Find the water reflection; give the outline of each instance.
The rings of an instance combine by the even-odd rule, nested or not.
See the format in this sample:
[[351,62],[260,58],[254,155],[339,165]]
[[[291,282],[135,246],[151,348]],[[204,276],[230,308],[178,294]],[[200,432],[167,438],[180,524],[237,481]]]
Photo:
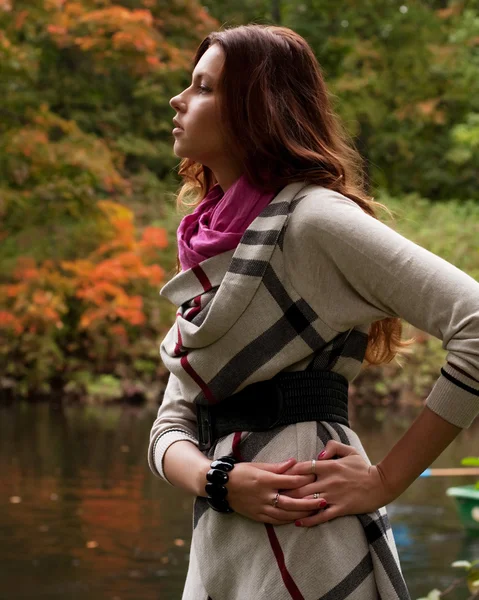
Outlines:
[[[22,403],[0,410],[0,500],[3,509],[0,513],[0,600],[30,599],[51,600],[58,598],[101,600],[156,599],[175,600],[180,598],[187,566],[191,526],[192,499],[181,491],[160,482],[150,474],[146,462],[149,433],[154,414],[151,410],[122,407],[73,406],[52,408],[46,405],[34,406]],[[451,499],[445,496],[445,489],[452,484],[470,483],[467,478],[425,478],[417,481],[389,510],[406,578],[414,599],[434,587],[445,588],[458,574],[448,567],[453,560],[479,558],[479,538],[468,537],[463,533]],[[380,426],[356,425],[357,430],[372,460],[378,460],[402,433],[407,424],[404,420],[388,420]],[[434,466],[457,466],[464,455],[479,453],[477,427],[462,433],[440,458]],[[458,591],[451,599],[462,600],[468,594]]]

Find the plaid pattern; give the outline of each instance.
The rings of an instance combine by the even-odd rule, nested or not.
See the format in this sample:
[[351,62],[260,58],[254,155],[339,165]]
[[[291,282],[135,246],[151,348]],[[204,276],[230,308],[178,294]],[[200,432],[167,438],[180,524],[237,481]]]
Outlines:
[[[479,286],[471,278],[364,213],[354,202],[332,191],[295,182],[285,187],[252,223],[236,249],[211,258],[172,279],[161,292],[178,307],[177,320],[160,346],[161,357],[171,374],[158,417],[152,427],[148,456],[152,471],[164,480],[163,456],[172,443],[185,439],[197,444],[195,404],[217,403],[251,383],[271,378],[279,372],[312,369],[332,370],[352,381],[360,369],[367,345],[369,323],[388,316],[400,316],[442,340],[455,366],[445,364],[426,404],[443,418],[460,427],[467,427],[479,411]],[[223,515],[209,509],[203,497],[195,499],[191,556],[183,600],[305,599],[404,600],[409,597],[401,572],[391,529],[384,508],[372,514],[343,517],[314,528],[263,525],[236,514]],[[354,431],[336,424],[310,422],[295,424],[261,433],[239,432],[221,438],[209,453],[210,458],[231,454],[241,460],[277,462],[293,456],[300,461],[311,460],[331,438],[353,446],[368,460]]]
[[[162,293],[178,305],[177,320],[161,345],[161,356],[166,366],[181,384],[183,397],[192,403],[216,403],[253,382],[270,378],[282,370],[331,369],[352,380],[360,369],[367,342],[367,328],[359,327],[339,334],[323,322],[315,310],[295,291],[285,272],[283,257],[284,233],[289,217],[302,200],[303,183],[295,183],[286,187],[254,221],[235,250],[207,260],[194,269],[180,274],[163,288]],[[384,508],[376,514],[338,519],[325,525],[307,530],[289,526],[276,527],[253,522],[237,514],[222,515],[210,509],[204,498],[197,498],[194,505],[192,549],[183,600],[307,599],[392,600],[409,598],[400,570],[394,542]],[[225,436],[209,452],[210,458],[230,453],[245,461],[279,461],[292,456],[305,461],[317,455],[329,439],[338,439],[356,446],[366,456],[359,441],[351,430],[325,423],[300,423],[261,433],[246,432]],[[193,439],[195,426],[183,427],[179,425],[159,434],[154,444],[160,454],[173,439]]]
[[[195,566],[188,575],[182,600],[204,599],[219,600],[242,600],[249,598],[294,600],[406,600],[410,597],[402,575],[388,517],[384,508],[370,514],[343,517],[313,528],[296,528],[294,524],[277,527],[248,520],[237,514],[225,515],[211,510],[203,497],[197,497],[194,503],[192,557]],[[220,440],[207,454],[211,460],[224,455],[233,456],[242,461],[253,462],[281,461],[293,455],[299,460],[308,460],[321,451],[331,438],[355,447],[368,460],[360,442],[353,430],[341,425],[322,422],[311,422],[281,427],[267,432],[232,434]]]
[[[177,320],[161,345],[161,356],[168,369],[180,379],[186,396],[198,403],[215,403],[256,381],[267,379],[282,370],[302,370],[313,360],[315,368],[324,363],[350,380],[358,373],[363,357],[362,349],[368,335],[359,328],[348,339],[347,351],[338,362],[344,344],[337,333],[325,324],[307,302],[298,295],[285,276],[282,250],[279,243],[289,216],[303,198],[301,191],[305,183],[294,183],[284,188],[248,229],[234,252],[209,259],[193,270],[181,273],[163,288],[162,294],[178,304]],[[215,267],[216,258],[222,261],[226,271],[218,271]],[[205,346],[209,351],[205,361]]]

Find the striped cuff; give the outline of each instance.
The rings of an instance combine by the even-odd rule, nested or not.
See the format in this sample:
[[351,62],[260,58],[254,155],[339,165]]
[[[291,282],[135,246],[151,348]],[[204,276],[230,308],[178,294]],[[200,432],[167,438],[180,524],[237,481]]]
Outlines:
[[191,441],[198,447],[198,440],[187,431],[174,429],[176,430],[168,430],[157,438],[154,443],[149,457],[150,467],[155,474],[156,474],[169,484],[172,485],[166,477],[163,468],[163,459],[167,449],[174,443],[178,441]]
[[427,399],[426,404],[430,409],[449,422],[461,428],[466,428],[470,426],[479,412],[479,383],[458,371],[448,363],[441,370],[441,375],[437,381]]

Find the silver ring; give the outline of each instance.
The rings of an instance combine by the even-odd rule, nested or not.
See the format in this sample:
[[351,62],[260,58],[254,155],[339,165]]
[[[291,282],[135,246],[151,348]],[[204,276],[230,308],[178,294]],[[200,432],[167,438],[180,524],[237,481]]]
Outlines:
[[274,508],[275,507],[276,508],[279,498],[280,494],[279,491],[277,492],[272,504]]
[[318,499],[320,496],[320,494],[318,493],[314,493],[313,495],[313,499]]
[[314,459],[312,459],[311,464],[311,472],[312,474],[316,474],[315,470],[316,466],[316,460]]

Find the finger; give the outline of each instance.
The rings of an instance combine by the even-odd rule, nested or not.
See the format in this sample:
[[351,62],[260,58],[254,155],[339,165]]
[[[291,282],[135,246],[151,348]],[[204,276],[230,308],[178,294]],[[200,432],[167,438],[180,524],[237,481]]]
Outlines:
[[326,445],[323,451],[318,455],[317,459],[322,461],[334,458],[336,456],[343,457],[348,456],[352,454],[358,454],[358,451],[353,447],[342,443],[335,440],[329,440]]
[[265,463],[261,462],[255,463],[250,463],[250,465],[256,468],[275,473],[282,473],[290,468],[296,464],[296,458],[291,458],[287,460],[280,463]]
[[[315,469],[316,479],[312,481],[322,481],[336,477],[338,473],[342,473],[349,468],[349,473],[351,473],[351,465],[352,463],[355,469],[359,464],[357,457],[361,458],[363,463],[364,460],[358,452],[352,452],[347,456],[339,457],[335,460],[331,459],[327,460],[317,460],[314,466]],[[288,470],[288,475],[311,474],[311,461],[306,462],[299,462]]]
[[336,518],[343,515],[342,510],[336,505],[332,505],[334,506],[329,506],[320,511],[316,514],[299,520],[297,522],[301,523],[300,527],[309,527],[319,525],[323,523],[327,522]]
[[302,499],[310,497],[315,493],[319,493],[321,497],[330,489],[331,485],[331,481],[329,477],[321,477],[320,479],[304,486],[291,490],[281,490],[281,495],[292,498],[302,498]]
[[309,474],[305,473],[306,474],[280,475],[272,474],[267,478],[266,482],[276,489],[295,489],[313,482],[316,480],[316,476],[310,473]]
[[299,462],[290,468],[287,475],[312,475],[311,483],[321,479],[322,480],[326,477],[335,473],[338,468],[338,461],[334,460],[316,461],[315,468],[315,474],[311,474],[312,461]]
[[307,498],[296,499],[285,496],[281,493],[276,504],[276,508],[283,510],[290,511],[309,511],[318,510],[324,507],[327,503],[324,499],[320,498],[314,498],[311,496]]

